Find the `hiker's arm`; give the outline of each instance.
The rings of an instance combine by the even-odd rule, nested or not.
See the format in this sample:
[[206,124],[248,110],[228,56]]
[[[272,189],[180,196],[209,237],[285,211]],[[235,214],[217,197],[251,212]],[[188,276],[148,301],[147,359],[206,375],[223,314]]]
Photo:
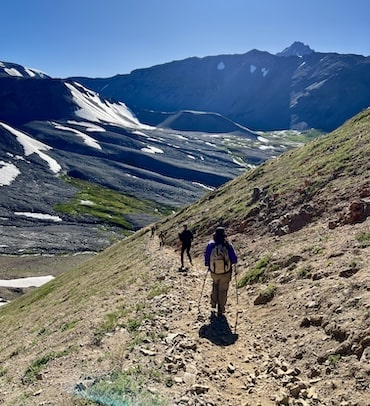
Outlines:
[[205,261],[205,266],[209,267],[210,261],[210,256],[213,246],[211,243],[209,243],[206,248],[204,257]]
[[230,261],[232,264],[236,264],[238,259],[234,249],[232,245],[233,244],[229,244],[229,247],[228,248]]

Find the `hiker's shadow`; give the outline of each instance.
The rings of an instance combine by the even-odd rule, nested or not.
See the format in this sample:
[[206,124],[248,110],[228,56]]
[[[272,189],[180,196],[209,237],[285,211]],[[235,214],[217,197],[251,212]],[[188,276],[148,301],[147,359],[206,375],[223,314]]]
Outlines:
[[233,333],[225,316],[218,317],[212,314],[210,318],[210,324],[204,324],[199,330],[199,337],[207,339],[216,345],[222,346],[226,346],[234,344],[238,338],[237,334]]

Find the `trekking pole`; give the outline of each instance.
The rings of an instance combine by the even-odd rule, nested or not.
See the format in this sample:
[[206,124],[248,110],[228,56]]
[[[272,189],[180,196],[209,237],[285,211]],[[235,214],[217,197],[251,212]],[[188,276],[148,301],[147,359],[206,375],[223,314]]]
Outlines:
[[235,263],[234,268],[235,285],[236,295],[236,311],[235,322],[234,331],[234,335],[236,334],[238,319],[239,310],[238,307],[239,300],[238,299],[238,290],[237,273],[237,266]]
[[235,283],[236,295],[236,300],[237,306],[239,302],[238,299],[238,288],[237,273],[237,266],[235,263],[234,268]]
[[200,305],[203,294],[204,287],[208,272],[208,269],[207,269],[204,276],[201,292],[198,303],[198,311],[200,314]]

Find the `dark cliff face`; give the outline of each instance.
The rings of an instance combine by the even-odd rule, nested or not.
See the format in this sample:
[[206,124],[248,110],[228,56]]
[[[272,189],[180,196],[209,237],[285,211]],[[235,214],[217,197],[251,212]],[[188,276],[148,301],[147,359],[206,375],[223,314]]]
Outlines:
[[305,60],[296,71],[292,79],[292,97],[291,104],[292,126],[296,128],[319,128],[327,131],[336,128],[346,120],[370,105],[370,58],[354,55],[322,54],[315,53],[305,58]]
[[44,120],[68,117],[73,113],[75,107],[71,102],[71,97],[62,80],[47,78],[43,79],[27,78],[17,78],[9,77],[0,79],[0,120],[18,125],[26,123],[35,120]]
[[[186,59],[144,69],[138,69],[127,75],[120,75],[104,79],[79,78],[75,79],[105,96],[125,102],[136,113],[152,124],[158,124],[163,116],[154,112],[176,112],[182,110],[198,110],[218,113],[246,127],[262,130],[296,128],[300,129],[313,128],[330,131],[336,128],[349,118],[370,105],[370,59],[363,56],[308,52],[302,56],[272,55],[266,52],[254,50],[242,55],[225,55]],[[143,110],[152,111],[143,115]]]

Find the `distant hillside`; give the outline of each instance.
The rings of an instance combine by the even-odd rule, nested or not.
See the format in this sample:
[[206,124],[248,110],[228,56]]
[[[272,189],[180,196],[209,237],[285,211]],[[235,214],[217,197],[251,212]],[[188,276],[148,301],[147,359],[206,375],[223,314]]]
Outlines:
[[119,239],[173,211],[196,200],[207,191],[217,187],[244,171],[298,144],[286,134],[271,135],[258,134],[218,114],[197,112],[184,112],[170,116],[158,128],[141,123],[123,103],[110,101],[76,82],[51,78],[43,73],[9,62],[0,62],[0,69],[0,244],[0,253],[57,253],[84,251],[99,251]]
[[249,130],[249,129],[227,119],[219,114],[193,111],[180,111],[180,112],[168,115],[168,117],[157,125],[160,128],[169,128],[182,131],[204,132],[219,133],[219,134],[226,133],[236,133],[255,140],[257,139],[257,133]]
[[306,45],[297,42],[276,55],[257,50],[252,50],[244,54],[208,56],[203,58],[191,58],[133,71],[129,74],[115,76],[110,78],[93,78],[79,77],[74,79],[104,96],[125,102],[143,122],[157,126],[163,119],[164,114],[172,114],[185,110],[217,113],[245,127],[256,130],[296,129],[301,130],[313,128],[328,132],[333,130],[364,109],[370,106],[370,58],[359,55],[315,52]]
[[[143,229],[41,287],[0,308],[0,359],[1,365],[0,400],[7,405],[38,405],[50,402],[57,405],[229,405],[368,405],[370,315],[369,267],[370,243],[370,110],[366,110],[332,133],[300,148],[289,151],[209,193],[193,204],[157,223],[157,230],[166,232],[166,245],[160,249],[158,237],[150,238],[149,229]],[[224,225],[239,257],[237,276],[230,286],[226,317],[222,322],[209,316],[210,279],[204,272],[203,251],[216,226]],[[178,272],[179,252],[175,251],[178,232],[185,221],[194,232],[195,240],[193,249],[194,265],[185,273]]]

